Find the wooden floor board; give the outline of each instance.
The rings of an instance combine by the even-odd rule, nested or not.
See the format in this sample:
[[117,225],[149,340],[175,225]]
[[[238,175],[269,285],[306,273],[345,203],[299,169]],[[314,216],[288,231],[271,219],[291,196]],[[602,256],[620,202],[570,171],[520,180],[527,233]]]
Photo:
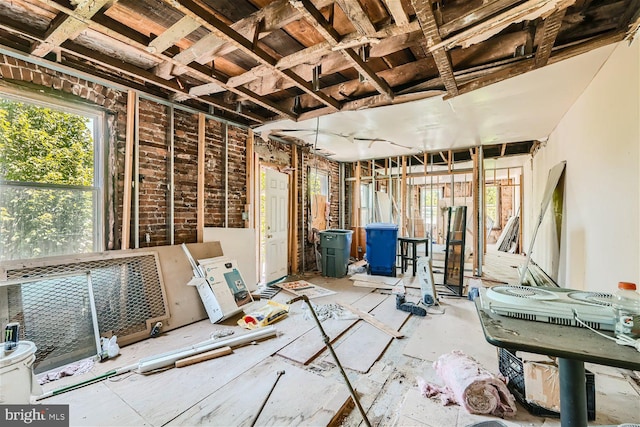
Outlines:
[[[360,324],[354,329],[352,333],[340,340],[335,347],[335,351],[338,358],[343,367],[360,372],[364,373],[368,372],[371,367],[381,356],[393,338],[370,324],[360,320]],[[370,312],[376,319],[384,323],[392,329],[399,330],[411,314],[397,309],[395,303],[395,296],[391,295],[386,298],[387,299]],[[327,360],[333,361],[327,354],[326,356]]]
[[444,314],[428,314],[423,320],[413,334],[407,341],[403,353],[408,356],[434,362],[441,355],[456,350],[460,350],[469,355],[477,358],[480,363],[492,372],[497,373],[498,365],[495,347],[486,342],[477,315],[474,303],[464,298],[442,298],[440,308],[444,310]]
[[[316,325],[310,330],[288,345],[278,352],[278,355],[303,364],[308,364],[324,351],[326,347],[321,334]],[[359,321],[358,319],[348,320],[330,318],[322,322],[322,327],[332,343],[339,337],[347,330]],[[355,307],[367,312],[373,309],[388,297],[377,293],[370,293],[353,303]],[[309,318],[308,322],[313,324],[313,320]]]
[[[225,388],[211,395],[168,424],[177,426],[184,425],[250,426],[266,396],[269,395],[268,399],[256,422],[257,426],[271,425],[302,426],[328,426],[350,397],[348,390],[343,384],[291,365],[278,358],[268,358],[229,383]],[[269,392],[277,378],[277,373],[280,369],[284,371],[270,395]]]

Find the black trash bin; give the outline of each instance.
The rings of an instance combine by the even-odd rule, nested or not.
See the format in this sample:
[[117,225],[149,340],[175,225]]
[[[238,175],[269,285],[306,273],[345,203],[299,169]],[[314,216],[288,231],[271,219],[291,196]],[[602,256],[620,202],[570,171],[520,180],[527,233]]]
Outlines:
[[340,278],[346,275],[349,258],[353,230],[330,229],[319,232],[320,236],[321,257],[322,271],[323,276]]

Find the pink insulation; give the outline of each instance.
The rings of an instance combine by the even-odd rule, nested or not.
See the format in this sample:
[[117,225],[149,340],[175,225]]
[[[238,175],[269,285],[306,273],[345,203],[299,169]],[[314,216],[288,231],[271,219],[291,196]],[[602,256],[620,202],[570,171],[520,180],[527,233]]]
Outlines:
[[423,396],[430,397],[439,395],[442,403],[446,405],[451,402],[457,403],[473,414],[489,414],[502,417],[515,415],[516,411],[515,400],[503,381],[485,369],[474,359],[457,350],[441,355],[434,364],[435,369],[446,385],[442,387],[425,382],[422,378],[418,378],[418,386]]

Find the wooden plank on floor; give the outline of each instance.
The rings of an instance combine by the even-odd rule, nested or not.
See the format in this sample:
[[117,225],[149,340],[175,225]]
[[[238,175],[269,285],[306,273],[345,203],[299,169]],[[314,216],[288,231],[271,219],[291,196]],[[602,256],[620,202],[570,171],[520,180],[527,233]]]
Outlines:
[[350,396],[346,386],[336,381],[296,367],[280,359],[271,357],[249,370],[220,390],[212,394],[173,420],[167,425],[219,425],[250,426],[264,399],[269,393],[277,377],[277,372],[281,370],[285,371],[274,388],[257,420],[255,425],[301,425],[328,426],[343,409]]
[[[371,367],[381,356],[393,338],[368,323],[361,322],[351,333],[338,342],[334,349],[339,360],[343,367],[349,369],[364,373],[368,372]],[[399,330],[406,321],[410,315],[408,312],[398,310],[395,305],[395,296],[391,295],[373,310],[369,313],[392,329]],[[333,359],[328,355],[323,358],[333,363]]]
[[341,303],[342,306],[358,316],[359,318],[372,325],[378,329],[382,331],[395,338],[401,338],[405,335],[392,328],[387,325],[368,313],[360,310],[351,305],[345,303]]
[[383,284],[392,286],[398,283],[401,279],[397,277],[390,277],[384,276],[370,275],[359,273],[351,275],[350,280],[355,281],[359,281],[372,283]]
[[[367,282],[357,280],[353,282],[353,286],[366,288],[377,289],[392,290],[399,284],[393,285],[389,285],[381,283]],[[414,281],[404,283],[404,287],[409,288],[420,289],[419,284],[414,283]]]
[[[310,330],[282,349],[277,354],[285,358],[307,365],[326,349],[322,336],[316,325]],[[331,342],[335,341],[340,336],[359,321],[359,319],[345,320],[330,318],[322,322],[322,326]],[[377,293],[369,293],[357,301],[352,304],[357,308],[367,312],[373,309],[385,300],[388,296]],[[311,319],[306,322],[313,326],[313,320]]]

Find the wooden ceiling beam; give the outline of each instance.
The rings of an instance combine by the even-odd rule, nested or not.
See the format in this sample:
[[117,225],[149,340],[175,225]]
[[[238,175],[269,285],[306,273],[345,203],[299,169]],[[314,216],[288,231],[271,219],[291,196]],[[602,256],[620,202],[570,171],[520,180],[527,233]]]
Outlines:
[[[454,64],[466,64],[464,69],[455,72],[456,80],[461,83],[469,81],[495,71],[490,64],[518,61],[522,58],[512,58],[512,52],[527,39],[528,32],[522,31],[517,33],[505,34],[466,49],[458,49],[450,53]],[[407,63],[378,73],[394,87],[406,86],[412,82],[418,81],[422,82],[401,92],[407,95],[417,92],[430,91],[442,94],[441,89],[445,86],[438,76],[438,70],[432,58],[425,58],[416,61]],[[343,111],[348,103],[353,106],[359,105],[361,109],[370,106],[388,105],[396,102],[374,95],[369,95],[373,88],[368,85],[364,86],[357,79],[336,84],[322,89],[328,94],[343,103],[342,107]],[[246,86],[259,94],[273,92],[278,83],[266,76]],[[302,107],[309,107],[313,103],[304,95],[300,97]],[[394,100],[399,95],[395,93]],[[411,98],[406,96],[402,99]],[[417,97],[421,95],[411,95]]]
[[[73,39],[89,26],[84,21],[79,20],[62,12],[61,11],[51,23],[42,42],[36,42],[30,53],[35,56],[43,57],[68,39]],[[103,8],[105,5],[109,6],[118,0],[84,0],[78,4],[74,10],[74,14],[86,19],[90,18]]]
[[[276,0],[246,17],[229,25],[232,29],[248,38],[258,21],[263,21],[262,31],[257,35],[259,39],[301,18],[299,12],[290,5],[288,0]],[[213,33],[209,33],[191,46],[175,56],[175,60],[185,65],[195,61],[201,64],[209,62],[220,56],[224,55],[236,50],[236,46],[219,37]],[[319,9],[332,4],[333,0],[316,0],[315,4]],[[185,72],[184,68],[177,67],[163,76],[170,79],[170,74],[179,75]]]
[[272,57],[259,47],[253,48],[251,41],[250,41],[217,18],[214,14],[192,0],[161,0],[187,16],[191,17],[218,37],[227,41],[234,45],[240,50],[264,65],[270,66],[273,71],[292,81],[296,86],[316,99],[320,102],[337,110],[340,110],[340,105],[336,100],[329,97],[320,91],[314,91],[310,83],[305,81],[294,73],[287,70],[280,70],[275,67],[277,60]]
[[[408,26],[400,27],[393,24],[384,27],[370,39],[379,42],[371,44],[370,57],[380,57],[394,53],[417,43],[422,36],[418,22],[413,20]],[[343,55],[332,50],[331,44],[327,41],[304,49],[282,58],[275,64],[278,69],[291,69],[299,75],[305,74],[294,67],[305,66],[310,74],[313,64],[323,59],[323,72],[327,74],[344,70],[347,67],[327,67],[326,63],[332,63],[327,58],[334,57],[335,62],[341,61],[335,57],[341,56],[344,62],[348,60]],[[270,68],[262,65],[245,73],[230,78],[228,83],[233,86],[246,84],[270,73]],[[352,33],[342,38],[341,42],[346,44],[363,40],[358,33]]]
[[[497,71],[483,76],[461,86],[459,90],[460,94],[467,93],[503,80],[525,73],[535,68],[535,59],[525,59],[506,67],[500,67]],[[551,64],[585,53],[597,48],[622,41],[625,37],[625,33],[614,33],[593,38],[590,40],[573,45],[569,47],[559,48],[552,53],[548,63]]]
[[399,26],[406,26],[409,22],[409,18],[407,13],[402,5],[402,0],[384,0],[384,2],[387,7],[395,22]]
[[[333,28],[316,7],[312,4],[310,0],[290,0],[292,4],[313,27],[328,41],[331,46],[335,46],[339,43],[341,38],[337,31]],[[347,48],[340,51],[345,57],[351,61],[355,69],[368,80],[371,85],[380,93],[391,99],[393,98],[393,92],[390,86],[373,71],[352,48]]]
[[358,0],[336,0],[336,2],[353,25],[358,33],[365,36],[370,36],[376,33],[376,28],[362,7]]
[[[467,29],[429,47],[430,52],[443,48],[446,50],[450,50],[457,46],[465,48],[494,36],[507,27],[512,24],[528,20],[532,20],[546,16],[556,9],[565,9],[573,4],[576,0],[529,0],[517,6],[505,9],[502,13],[468,28]],[[412,0],[413,3],[419,0]]]
[[196,21],[189,17],[185,16],[178,21],[149,43],[147,51],[154,53],[161,53],[192,32],[199,28],[200,26]]
[[[417,17],[426,40],[426,45],[430,47],[441,42],[441,39],[433,12],[431,2],[418,0],[410,0],[416,12]],[[442,47],[431,51],[448,93],[451,96],[456,96],[458,93],[458,89],[453,72],[453,67],[448,52]]]
[[[496,76],[502,76],[510,70],[516,68],[510,72],[514,75],[523,72],[522,68],[533,67],[532,59],[523,66],[524,59],[512,58],[513,59],[496,62],[494,61],[490,64],[456,72],[457,81],[461,82],[460,93],[466,93],[472,90],[472,86],[476,89],[501,80]],[[414,90],[419,92],[400,94],[396,94],[392,103],[380,95],[364,97],[355,100],[343,102],[341,111],[350,111],[376,107],[393,104],[398,104],[436,96],[441,96],[442,92],[438,88],[442,87],[442,82],[439,76],[415,86]],[[551,56],[549,63],[555,63],[606,45],[615,43],[624,39],[624,33],[615,33],[617,34],[595,38],[589,42],[559,49]],[[331,113],[328,108],[318,108],[301,113],[298,119],[299,121],[311,119]],[[406,67],[413,66],[414,70],[407,70],[404,74],[411,74],[418,75],[419,71],[415,70],[416,65],[407,64]],[[479,50],[482,45],[478,45]]]
[[[468,27],[476,24],[503,10],[522,2],[522,0],[497,0],[489,2],[483,2],[481,6],[444,23],[438,27],[441,38],[447,38],[452,33],[460,31]],[[451,14],[457,13],[453,10]]]
[[[135,66],[118,60],[107,55],[103,55],[70,41],[66,41],[61,46],[62,49],[72,54],[93,62],[113,70],[124,73],[133,77],[167,90],[190,97],[187,90],[181,88],[177,82],[164,80],[153,73]],[[265,118],[249,112],[238,112],[235,105],[231,105],[209,97],[197,98],[207,104],[248,119],[255,122],[261,123],[265,121]]]
[[[77,14],[72,10],[68,9],[52,0],[42,0],[55,7],[60,11],[78,20],[83,22],[92,30],[106,35],[136,48],[155,58],[161,62],[172,62],[173,59],[161,53],[147,53],[146,49],[147,45],[141,42],[141,38],[139,34],[128,28],[122,27],[117,31]],[[211,76],[209,69],[198,69],[196,64],[187,66],[189,72],[197,78],[209,83],[214,83],[223,87],[227,90],[245,97],[256,104],[277,114],[295,120],[297,115],[281,107],[269,100],[244,88],[240,89],[227,86],[225,76]],[[166,89],[175,90],[175,85],[160,84],[162,82],[166,83],[169,81],[158,76],[158,78],[152,82]],[[228,106],[221,104],[217,107],[233,113],[237,113],[235,107]],[[179,96],[189,95],[188,91],[184,91],[180,88]],[[206,103],[211,104],[211,98],[205,101],[203,97],[199,96]],[[264,122],[265,118],[260,116],[260,122]],[[148,81],[148,76],[143,79]],[[259,121],[255,117],[251,119]],[[125,64],[121,60],[120,63]]]
[[542,24],[543,29],[542,32],[542,38],[541,42],[538,46],[535,56],[535,68],[540,68],[547,64],[553,47],[560,30],[561,25],[567,9],[555,10],[551,15],[546,18]]

